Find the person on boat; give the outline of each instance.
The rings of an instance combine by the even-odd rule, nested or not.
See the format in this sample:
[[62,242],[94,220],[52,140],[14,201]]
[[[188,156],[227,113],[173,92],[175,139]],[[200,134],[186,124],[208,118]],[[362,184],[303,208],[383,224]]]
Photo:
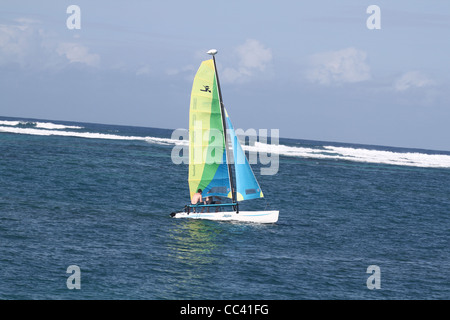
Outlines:
[[[216,204],[221,204],[222,202],[220,201],[220,197],[214,197],[217,199],[213,202]],[[217,206],[216,208],[216,212],[222,211],[222,207]]]
[[[197,193],[195,193],[191,200],[191,204],[195,205],[200,204],[198,205],[203,205],[204,203],[203,204],[202,194],[202,190],[198,188]],[[196,212],[196,208],[192,208],[194,209],[194,212]]]
[[[207,198],[206,196],[205,204],[209,205],[210,204],[215,204],[215,201],[213,201],[213,197],[212,196],[208,196]],[[209,207],[207,207],[207,211],[209,214],[210,210],[209,212]]]
[[[213,200],[216,198],[217,200],[217,197],[212,196],[208,196],[206,199],[205,204],[221,204],[221,201]],[[217,206],[215,210],[215,212],[219,212],[219,207]],[[209,206],[207,209],[208,213],[209,211]]]

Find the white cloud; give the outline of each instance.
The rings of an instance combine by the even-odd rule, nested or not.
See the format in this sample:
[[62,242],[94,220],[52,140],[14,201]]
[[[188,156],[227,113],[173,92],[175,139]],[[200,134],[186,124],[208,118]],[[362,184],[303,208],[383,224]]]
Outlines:
[[252,39],[248,39],[243,45],[237,47],[236,51],[240,57],[240,65],[241,67],[249,70],[253,69],[257,69],[261,71],[265,70],[266,66],[272,59],[272,54],[271,49],[265,48],[261,43],[256,40]]
[[181,68],[171,68],[166,70],[166,74],[170,76],[177,75],[183,73],[190,73],[195,70],[195,67],[192,65],[187,65]]
[[16,64],[23,68],[39,70],[46,69],[58,69],[69,63],[77,62],[91,66],[98,66],[101,57],[97,54],[90,53],[87,47],[77,42],[61,42],[55,41],[54,36],[48,34],[39,21],[23,18],[18,18],[13,23],[5,24],[0,24],[0,66],[5,65]]
[[234,50],[237,57],[238,65],[235,67],[226,67],[221,74],[221,78],[225,82],[240,82],[248,80],[259,73],[264,72],[269,64],[272,62],[272,52],[270,48],[265,48],[259,41],[252,39],[248,39],[245,43],[239,46]]
[[405,91],[412,88],[417,88],[431,86],[435,85],[435,82],[427,77],[427,76],[417,71],[411,71],[404,74],[400,77],[394,82],[394,90],[397,91],[402,92],[400,91]]
[[367,54],[363,51],[351,47],[341,50],[315,54],[310,57],[310,68],[307,73],[307,79],[314,83],[318,83],[323,85],[327,85],[359,82],[371,79],[370,68],[366,61]]
[[33,51],[39,48],[40,44],[42,41],[41,30],[35,26],[36,22],[32,20],[20,19],[13,24],[0,24],[0,65],[4,65],[9,63],[18,64],[23,67],[30,65],[30,58],[32,58]]
[[151,69],[149,65],[144,65],[140,67],[139,67],[136,72],[136,74],[137,76],[148,75],[151,73]]
[[65,43],[60,43],[55,51],[61,56],[65,56],[70,63],[81,63],[85,64],[89,66],[98,66],[100,59],[100,55],[96,54],[89,53],[89,49],[81,44],[71,42]]

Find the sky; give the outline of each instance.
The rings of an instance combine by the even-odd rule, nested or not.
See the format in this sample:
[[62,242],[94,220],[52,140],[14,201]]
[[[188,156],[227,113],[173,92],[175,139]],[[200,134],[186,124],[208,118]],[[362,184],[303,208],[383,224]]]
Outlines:
[[[224,103],[236,129],[280,129],[280,137],[450,151],[450,2],[446,0],[422,1],[363,1],[359,0],[275,1],[254,0],[228,1],[168,1],[44,0],[40,1],[2,0],[0,6],[0,116],[88,122],[174,129],[187,127],[192,82],[201,61],[211,58],[205,52],[213,48],[219,50],[216,57]],[[79,19],[74,19],[74,11],[67,9],[76,4],[80,10]],[[379,6],[379,14],[367,8],[372,5]],[[80,28],[73,28],[78,21]]]

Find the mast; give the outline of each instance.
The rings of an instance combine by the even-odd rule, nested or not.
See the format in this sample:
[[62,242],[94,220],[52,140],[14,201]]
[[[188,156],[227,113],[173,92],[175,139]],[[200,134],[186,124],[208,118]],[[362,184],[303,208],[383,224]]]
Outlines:
[[231,156],[228,146],[226,127],[226,122],[224,106],[218,74],[216,65],[215,56],[218,51],[214,49],[210,49],[207,53],[212,55],[213,59],[216,78],[219,96],[221,112],[223,128],[224,130],[224,136],[225,144],[227,159],[227,163],[232,195],[232,201],[236,206],[236,211],[238,214],[239,210],[238,204],[236,200],[236,193],[235,184],[232,173],[232,168],[229,160]]

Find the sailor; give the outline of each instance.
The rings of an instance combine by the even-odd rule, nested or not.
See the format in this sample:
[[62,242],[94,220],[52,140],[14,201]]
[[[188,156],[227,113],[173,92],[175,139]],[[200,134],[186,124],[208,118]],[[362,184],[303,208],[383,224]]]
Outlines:
[[[210,196],[209,195],[206,199],[205,204],[221,204],[222,202],[218,200],[218,197]],[[215,212],[219,212],[220,207],[218,206],[216,206]],[[209,213],[209,209],[208,207],[208,211]]]
[[[191,204],[195,205],[200,204],[198,205],[203,205],[204,203],[203,204],[202,194],[202,190],[198,188],[197,193],[194,194],[191,200]],[[194,208],[194,212],[196,212],[196,208]]]
[[[210,204],[215,204],[215,201],[213,201],[213,197],[211,196],[207,196],[205,202],[205,204],[209,205]],[[207,209],[208,214],[210,212],[209,210],[209,206]]]

